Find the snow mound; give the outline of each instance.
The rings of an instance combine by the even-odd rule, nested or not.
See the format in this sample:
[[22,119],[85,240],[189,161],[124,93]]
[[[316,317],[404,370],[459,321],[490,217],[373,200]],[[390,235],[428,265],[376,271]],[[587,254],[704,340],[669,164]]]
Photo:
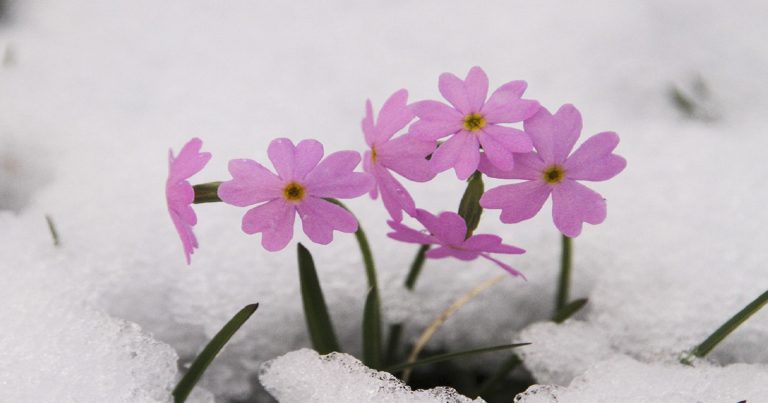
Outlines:
[[266,389],[281,403],[339,403],[350,402],[363,403],[367,402],[388,403],[450,403],[485,402],[479,398],[473,400],[459,394],[455,390],[448,388],[440,388],[413,391],[389,373],[372,370],[350,355],[341,353],[333,353],[323,356],[311,349],[302,349],[291,352],[267,362],[262,365],[259,379]]
[[582,375],[574,379],[568,387],[545,385],[535,385],[514,398],[516,403],[606,403],[613,402],[636,403],[687,403],[710,402],[763,402],[768,394],[768,366],[756,364],[735,364],[724,367],[717,367],[706,365],[691,367],[678,364],[646,364],[625,356],[620,356],[599,363]]

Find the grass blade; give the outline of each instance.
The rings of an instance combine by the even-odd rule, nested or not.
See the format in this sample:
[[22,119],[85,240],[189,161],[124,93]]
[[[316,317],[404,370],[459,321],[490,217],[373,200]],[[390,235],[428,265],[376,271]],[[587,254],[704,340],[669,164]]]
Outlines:
[[187,372],[179,382],[172,393],[175,403],[183,403],[191,392],[207,368],[224,346],[230,339],[251,316],[258,309],[258,304],[252,304],[244,307],[218,332],[195,359]]
[[462,357],[478,354],[510,349],[527,345],[531,343],[518,343],[516,344],[511,344],[488,347],[452,353],[442,354],[430,357],[420,360],[412,362],[407,362],[392,366],[386,369],[387,372],[395,372],[403,369],[440,362]]
[[484,191],[484,185],[481,172],[477,171],[470,177],[465,191],[461,199],[458,211],[458,213],[465,221],[467,225],[466,239],[470,237],[479,224],[483,209],[479,204],[479,201]]
[[581,298],[583,299],[578,299],[571,302],[566,305],[555,314],[552,319],[555,323],[561,323],[568,319],[580,310],[587,304],[588,300],[587,298]]
[[321,354],[326,354],[336,351],[341,351],[339,347],[338,343],[322,292],[312,256],[308,250],[300,243],[298,245],[298,255],[299,271],[301,291],[304,310],[308,330],[314,349]]
[[363,357],[362,362],[370,368],[377,369],[381,368],[382,353],[380,307],[379,297],[376,288],[370,288],[366,300],[364,308],[362,335]]
[[45,217],[48,227],[52,237],[54,246],[56,247],[60,246],[60,238],[58,232],[51,216],[46,214]]

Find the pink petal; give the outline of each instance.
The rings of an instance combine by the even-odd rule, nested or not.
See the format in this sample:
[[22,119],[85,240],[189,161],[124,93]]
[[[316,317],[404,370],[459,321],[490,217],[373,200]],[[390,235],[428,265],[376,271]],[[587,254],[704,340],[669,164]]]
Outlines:
[[372,146],[374,143],[377,136],[376,129],[374,125],[373,116],[373,110],[372,105],[370,100],[366,100],[366,109],[365,116],[361,122],[361,128],[364,134],[365,141],[368,146]]
[[524,154],[515,154],[514,159],[514,166],[512,170],[508,171],[504,171],[499,169],[489,161],[487,156],[482,155],[478,168],[482,173],[492,178],[509,179],[522,179],[535,180],[541,178],[544,167],[544,163],[535,152]]
[[354,151],[340,151],[331,154],[306,175],[304,184],[307,188],[308,195],[318,197],[353,198],[369,192],[375,185],[375,179],[368,173],[351,172],[360,163],[360,154]]
[[422,182],[429,181],[436,175],[426,157],[434,152],[437,144],[433,141],[427,141],[421,140],[412,135],[408,134],[393,139],[381,145],[377,150],[377,154],[378,162],[383,166],[394,171],[403,176],[413,181]]
[[262,233],[261,245],[268,251],[278,251],[283,249],[292,240],[295,215],[295,207],[281,199],[276,199],[248,210],[242,220],[242,230],[247,234]]
[[468,148],[472,147],[473,141],[476,145],[477,141],[474,135],[465,131],[461,131],[450,138],[436,149],[432,155],[430,163],[434,172],[441,172],[455,166],[462,153],[466,152]]
[[409,127],[409,133],[422,140],[429,141],[435,141],[443,137],[459,132],[463,127],[463,121],[461,120],[452,121],[434,120],[418,120]]
[[526,279],[524,275],[522,273],[508,265],[492,257],[487,254],[480,254],[480,256],[493,262],[503,269],[508,272],[514,276],[518,276],[524,278],[522,279]]
[[193,188],[187,180],[173,183],[167,183],[166,188],[166,196],[168,207],[169,209],[174,211],[184,222],[190,225],[196,225],[196,216],[190,205],[193,203],[195,195]]
[[555,115],[551,115],[543,106],[538,113],[524,123],[525,131],[531,136],[534,146],[541,157],[546,163],[563,164],[578,138],[582,127],[581,115],[573,105],[567,104],[561,107]]
[[294,179],[293,174],[295,159],[295,147],[291,140],[286,138],[276,138],[269,143],[268,150],[268,156],[276,170],[277,174],[284,180],[289,180]]
[[400,182],[399,182],[390,174],[386,168],[380,167],[375,168],[375,176],[382,196],[382,200],[391,217],[396,221],[402,221],[402,211],[406,211],[409,215],[414,216],[416,213],[416,208],[414,200]]
[[521,254],[525,252],[524,250],[510,245],[502,244],[502,239],[498,236],[490,234],[478,234],[471,237],[463,242],[461,248],[474,251],[481,252],[512,254]]
[[553,215],[555,226],[565,235],[571,237],[575,237],[580,234],[583,221],[592,224],[597,224],[601,223],[605,220],[607,211],[605,201],[601,195],[582,185],[570,179],[566,179],[554,187],[553,194]]
[[482,129],[484,133],[491,135],[504,146],[504,148],[513,153],[530,153],[533,149],[533,144],[529,135],[523,131],[515,128],[496,125],[489,125]]
[[194,252],[194,249],[198,247],[198,243],[190,225],[185,223],[174,211],[169,211],[171,216],[172,221],[182,243],[184,253],[187,264],[191,264],[191,256]]
[[619,138],[617,134],[612,132],[603,132],[591,137],[582,144],[566,161],[564,165],[568,178],[573,179],[596,181],[603,181],[612,178],[622,171],[626,166],[626,160],[620,156],[611,153],[619,143]]
[[329,244],[333,239],[333,230],[349,233],[354,233],[358,227],[357,221],[353,215],[342,207],[315,197],[308,197],[296,206],[301,219],[304,232],[312,241],[321,244]]
[[[373,175],[375,165],[372,160],[372,154],[370,150],[365,152],[363,158],[363,171]],[[370,197],[375,200],[378,196],[378,186],[373,186],[369,193]]]
[[282,197],[283,181],[262,165],[252,160],[246,159],[230,160],[228,167],[233,179],[222,183],[218,189],[218,195],[226,203],[242,207]]
[[168,181],[173,182],[173,181],[184,180],[192,176],[202,170],[211,158],[211,154],[207,152],[201,153],[202,141],[198,138],[191,138],[182,148],[177,157],[174,157],[172,151],[169,149],[169,174]]
[[409,106],[414,114],[421,119],[432,121],[450,121],[459,122],[459,125],[463,124],[464,114],[453,108],[438,101],[427,100],[414,103]]
[[474,251],[470,251],[458,249],[447,246],[440,246],[442,247],[433,248],[427,251],[425,254],[426,257],[434,259],[438,259],[448,257],[453,257],[465,261],[470,261],[476,259],[480,253]]
[[381,109],[376,124],[378,134],[377,143],[386,141],[392,137],[395,133],[407,125],[414,118],[414,114],[407,105],[408,92],[404,88],[393,94],[384,104]]
[[538,213],[551,192],[551,188],[542,182],[536,181],[526,181],[526,182],[504,185],[491,189],[482,195],[480,200],[480,204],[483,208],[494,209],[502,209],[500,218],[503,223],[517,223],[533,217]]
[[438,84],[439,90],[443,97],[451,103],[463,116],[473,112],[471,106],[467,90],[463,81],[453,74],[449,73],[444,73],[440,75]]
[[439,216],[435,216],[424,210],[417,209],[416,218],[429,232],[443,244],[457,246],[461,245],[465,239],[467,228],[466,223],[462,217],[455,213],[451,212],[441,212]]
[[388,237],[402,242],[422,244],[432,244],[437,241],[431,236],[422,232],[413,229],[398,222],[391,220],[387,221],[387,223],[394,231],[387,234]]
[[540,106],[537,101],[527,100],[520,99],[527,86],[526,81],[513,81],[503,85],[494,92],[482,108],[481,112],[489,123],[509,123],[522,121],[531,117],[537,112]]
[[478,139],[483,148],[483,153],[490,163],[499,169],[499,170],[506,171],[513,169],[514,165],[513,153],[507,148],[505,144],[500,141],[491,133],[483,131],[478,135]]
[[465,80],[465,85],[469,102],[470,110],[473,112],[479,112],[482,108],[488,94],[488,86],[489,84],[487,75],[480,67],[476,66],[470,69]]

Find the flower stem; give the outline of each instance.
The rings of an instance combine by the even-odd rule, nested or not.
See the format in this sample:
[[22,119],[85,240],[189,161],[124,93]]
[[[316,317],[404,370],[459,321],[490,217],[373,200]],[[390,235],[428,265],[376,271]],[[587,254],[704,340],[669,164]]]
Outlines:
[[421,246],[418,251],[411,266],[404,284],[405,288],[409,290],[413,290],[420,273],[425,261],[425,256],[426,252],[430,249],[431,245],[427,244]]
[[572,239],[562,234],[562,245],[561,266],[557,292],[555,313],[557,313],[567,305],[569,297],[569,291],[571,279],[572,255]]
[[723,340],[739,326],[755,313],[768,303],[768,289],[759,296],[722,325],[706,339],[692,350],[688,356],[681,359],[682,363],[690,365],[692,359],[691,355],[699,358],[703,358],[709,353]]
[[195,193],[194,204],[216,202],[222,202],[217,193],[219,186],[222,182],[218,182],[212,182],[195,185],[193,187]]

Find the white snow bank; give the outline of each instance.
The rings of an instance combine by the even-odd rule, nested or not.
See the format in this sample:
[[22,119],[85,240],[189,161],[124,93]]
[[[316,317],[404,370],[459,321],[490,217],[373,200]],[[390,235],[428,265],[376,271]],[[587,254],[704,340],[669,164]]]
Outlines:
[[611,403],[615,402],[632,403],[687,403],[710,402],[765,402],[768,395],[768,366],[753,364],[734,364],[724,367],[715,367],[702,364],[696,367],[690,367],[678,364],[646,364],[625,356],[603,361],[573,380],[568,387],[541,385],[535,385],[515,398],[515,403]]
[[363,403],[367,402],[386,403],[454,403],[485,402],[479,398],[473,400],[459,394],[455,390],[448,388],[439,388],[413,391],[391,374],[370,369],[349,354],[333,353],[322,356],[309,348],[291,352],[267,362],[262,365],[259,379],[266,389],[281,403],[333,403],[350,402]]

